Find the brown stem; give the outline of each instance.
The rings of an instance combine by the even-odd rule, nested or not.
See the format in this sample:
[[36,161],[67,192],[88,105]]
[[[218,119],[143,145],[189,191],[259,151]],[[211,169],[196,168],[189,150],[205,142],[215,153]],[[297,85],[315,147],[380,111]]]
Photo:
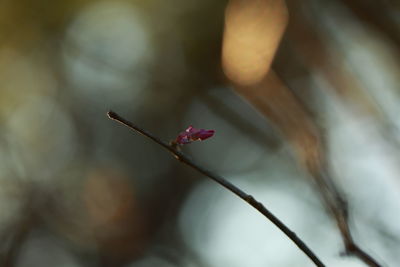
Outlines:
[[325,266],[314,253],[301,239],[273,214],[261,203],[257,201],[254,197],[246,193],[231,183],[221,176],[213,173],[197,164],[175,148],[162,141],[150,133],[142,129],[118,115],[114,111],[109,111],[107,114],[109,118],[118,122],[150,139],[172,153],[176,159],[201,173],[218,183],[245,201],[250,205],[257,210],[269,220],[285,234],[290,239],[297,245],[297,247],[307,255],[315,265],[320,267]]
[[[369,266],[376,267],[381,265],[369,255],[360,248],[353,240],[348,221],[348,213],[347,202],[345,198],[340,192],[330,176],[326,163],[326,152],[322,150],[327,146],[320,143],[324,140],[319,128],[314,124],[313,117],[304,105],[292,92],[277,72],[272,72],[266,78],[267,86],[271,84],[277,86],[274,90],[268,90],[274,94],[269,93],[267,98],[262,98],[263,93],[258,92],[258,90],[266,91],[266,85],[260,84],[260,87],[253,90],[243,90],[244,96],[278,127],[289,141],[291,141],[294,148],[301,163],[313,178],[317,189],[324,204],[334,219],[339,230],[345,247],[345,254],[349,256],[355,256]],[[290,106],[294,109],[288,113],[280,108],[286,106]],[[276,94],[279,90],[280,94]]]
[[[366,265],[373,267],[379,267],[381,266],[374,258],[364,251],[354,242],[350,229],[348,221],[348,211],[347,202],[340,192],[338,190],[336,186],[328,175],[319,173],[313,173],[317,186],[322,197],[327,207],[333,216],[336,222],[338,228],[342,237],[343,242],[345,247],[345,255],[352,256],[356,257],[363,261]],[[320,171],[323,173],[327,173],[327,171]]]

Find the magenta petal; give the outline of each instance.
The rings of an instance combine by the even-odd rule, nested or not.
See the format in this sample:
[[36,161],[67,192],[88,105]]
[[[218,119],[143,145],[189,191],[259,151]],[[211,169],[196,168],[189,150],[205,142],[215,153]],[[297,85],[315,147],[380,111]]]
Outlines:
[[196,131],[198,130],[194,128],[190,125],[185,131],[187,133],[194,133],[192,132]]
[[213,136],[215,131],[213,130],[207,130],[201,129],[197,135],[200,140],[204,140]]
[[176,141],[176,143],[181,144],[186,144],[191,142],[188,137],[187,133],[183,132],[184,133],[180,133],[177,138]]
[[199,140],[204,140],[213,136],[215,132],[214,130],[197,129],[192,127],[193,126],[189,126],[185,131],[186,132],[181,132],[178,136],[176,140],[176,143],[181,144],[186,144]]

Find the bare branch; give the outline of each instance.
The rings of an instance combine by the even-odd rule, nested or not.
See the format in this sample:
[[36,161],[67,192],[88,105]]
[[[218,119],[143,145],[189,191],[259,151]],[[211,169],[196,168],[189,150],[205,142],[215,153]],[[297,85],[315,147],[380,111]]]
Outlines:
[[325,266],[308,246],[292,231],[281,221],[266,208],[263,204],[259,202],[252,196],[246,193],[231,183],[221,176],[213,173],[197,164],[175,148],[162,141],[150,133],[142,129],[118,115],[114,111],[109,111],[107,114],[110,119],[114,120],[143,135],[163,147],[174,155],[176,159],[194,169],[218,183],[245,201],[250,205],[257,210],[269,220],[285,234],[290,239],[297,245],[297,247],[307,255],[315,265],[320,267]]
[[366,252],[361,249],[355,242],[352,236],[348,220],[348,206],[347,202],[345,198],[340,192],[337,188],[330,176],[328,175],[326,170],[318,173],[312,173],[318,189],[323,200],[326,206],[334,218],[341,235],[345,248],[345,255],[350,256],[356,257],[362,261],[367,265],[373,267],[380,267],[381,265],[370,255]]

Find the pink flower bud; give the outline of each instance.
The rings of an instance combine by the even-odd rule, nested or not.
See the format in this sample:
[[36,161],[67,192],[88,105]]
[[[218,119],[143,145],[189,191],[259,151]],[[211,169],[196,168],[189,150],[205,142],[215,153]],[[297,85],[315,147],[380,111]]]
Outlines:
[[176,139],[175,143],[180,144],[188,144],[194,141],[200,140],[200,141],[204,140],[213,136],[215,131],[213,130],[198,129],[194,128],[190,125],[185,131],[180,133]]

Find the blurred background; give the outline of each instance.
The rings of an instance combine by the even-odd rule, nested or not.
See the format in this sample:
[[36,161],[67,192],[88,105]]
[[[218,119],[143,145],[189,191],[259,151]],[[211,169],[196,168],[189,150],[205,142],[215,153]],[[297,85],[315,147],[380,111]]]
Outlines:
[[[292,100],[279,102],[279,90],[272,86],[265,101],[272,114],[286,114],[277,120],[239,90],[240,79],[226,78],[220,61],[224,34],[224,14],[228,1],[92,0],[48,1],[42,0],[0,0],[0,207],[0,265],[8,267],[62,266],[67,267],[125,266],[130,267],[210,267],[313,266],[307,257],[272,224],[242,201],[206,178],[178,162],[167,152],[149,140],[109,120],[105,114],[110,108],[168,142],[189,125],[217,131],[213,138],[183,147],[183,152],[205,167],[222,175],[261,201],[303,239],[327,266],[365,266],[357,258],[341,257],[343,245],[334,221],[328,216],[318,194],[292,148],[291,131],[312,126],[320,132],[327,162],[333,177],[349,201],[350,221],[354,237],[358,244],[386,266],[400,266],[400,85],[400,3],[394,0],[365,1],[325,0],[286,1],[289,22],[285,30],[287,13],[274,9],[265,17],[276,30],[275,46],[269,50],[273,68]],[[254,43],[266,37],[259,31],[253,31]],[[247,50],[238,48],[240,55]]]

